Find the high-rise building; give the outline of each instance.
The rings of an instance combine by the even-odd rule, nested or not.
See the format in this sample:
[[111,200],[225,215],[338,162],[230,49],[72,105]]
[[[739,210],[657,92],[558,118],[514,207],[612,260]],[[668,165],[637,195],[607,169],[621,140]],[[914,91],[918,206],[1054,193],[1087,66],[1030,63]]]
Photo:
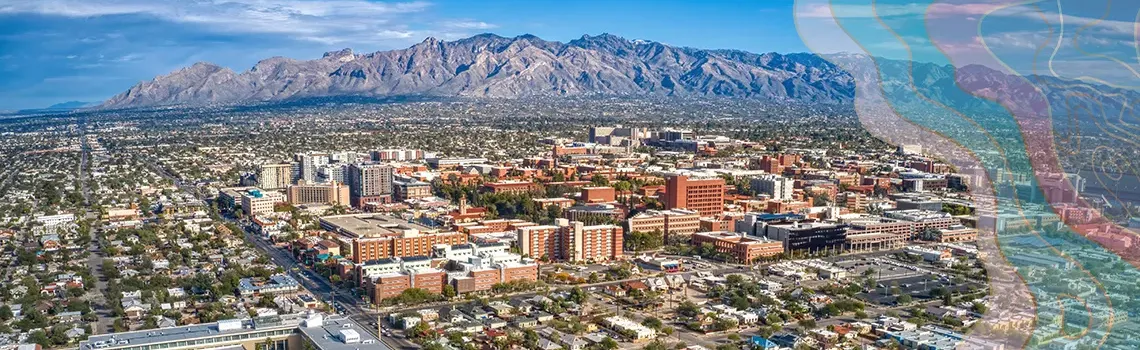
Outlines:
[[757,194],[764,194],[769,196],[774,200],[789,200],[793,199],[793,194],[794,184],[793,180],[782,176],[772,174],[768,174],[753,178],[750,183],[751,189]]
[[530,226],[517,229],[518,237],[517,243],[521,249],[522,253],[535,258],[543,258],[551,260],[574,261],[608,261],[622,258],[624,230],[619,226],[611,225],[597,225],[587,226],[578,221],[570,221],[566,219],[557,219],[555,225]]
[[517,230],[518,236],[517,243],[521,249],[521,253],[536,259],[555,260],[563,260],[561,248],[562,246],[561,238],[562,236],[560,227],[552,225],[542,225],[538,226],[521,227]]
[[346,183],[349,185],[352,204],[357,207],[361,207],[368,203],[381,203],[390,202],[392,193],[393,168],[387,164],[377,163],[365,163],[361,164],[350,164],[346,173]]
[[313,152],[296,154],[294,158],[300,165],[300,179],[304,180],[309,183],[315,183],[319,182],[318,175],[318,169],[322,166],[326,165],[330,163],[330,157],[328,153]]
[[260,166],[257,174],[258,186],[263,189],[284,189],[293,183],[292,168],[292,164],[288,163],[277,163],[275,164],[264,164]]
[[698,179],[691,179],[687,176],[675,175],[668,178],[666,182],[665,205],[666,209],[676,209],[683,208],[697,211],[703,216],[713,216],[723,213],[725,181],[720,178]]
[[608,261],[622,258],[623,248],[623,230],[620,226],[612,225],[598,225],[586,226],[581,222],[573,222],[561,221],[563,234],[562,242],[564,255],[570,261],[576,262],[581,261]]
[[378,150],[370,152],[370,157],[372,161],[402,161],[419,160],[424,159],[425,155],[422,150],[390,149],[387,149],[385,150]]
[[345,174],[347,167],[345,164],[330,164],[322,166],[318,170],[318,177],[321,182],[335,182],[344,183],[346,178]]
[[297,205],[306,204],[324,204],[341,205],[346,206],[350,205],[350,194],[348,186],[338,182],[333,182],[329,184],[301,184],[289,186],[286,193],[289,204]]

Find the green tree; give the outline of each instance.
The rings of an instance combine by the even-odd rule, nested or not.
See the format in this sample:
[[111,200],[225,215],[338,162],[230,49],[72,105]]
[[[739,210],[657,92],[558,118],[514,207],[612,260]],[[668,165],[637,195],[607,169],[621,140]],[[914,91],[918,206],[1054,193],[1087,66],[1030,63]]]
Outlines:
[[599,348],[605,350],[611,350],[618,349],[619,345],[617,341],[609,337],[605,337],[599,344]]
[[700,313],[700,308],[694,303],[687,300],[678,305],[677,310],[676,310],[678,314],[689,317],[695,317]]
[[897,300],[899,304],[905,304],[909,303],[913,300],[910,294],[903,294],[899,296]]
[[647,317],[641,324],[645,326],[651,328],[655,330],[660,329],[663,325],[662,321],[659,319],[655,317]]
[[814,329],[817,325],[815,320],[811,318],[807,318],[797,322],[797,324],[806,330]]
[[45,332],[41,330],[35,330],[29,334],[28,341],[32,343],[40,345],[41,347],[48,348],[52,347],[53,345],[51,341]]
[[0,321],[6,321],[11,320],[14,316],[13,312],[10,306],[5,304],[6,305],[0,305]]

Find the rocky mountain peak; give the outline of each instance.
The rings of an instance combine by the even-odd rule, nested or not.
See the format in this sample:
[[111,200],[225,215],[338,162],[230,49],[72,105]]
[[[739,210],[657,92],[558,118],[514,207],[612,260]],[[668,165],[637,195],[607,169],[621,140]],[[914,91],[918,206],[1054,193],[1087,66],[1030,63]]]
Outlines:
[[[448,42],[432,37],[405,49],[359,54],[347,49],[325,53],[321,59],[305,61],[278,57],[264,60],[241,74],[205,61],[139,84],[101,104],[103,108],[123,108],[171,105],[237,104],[333,96],[385,97],[415,95],[419,96],[512,98],[545,96],[619,95],[624,96],[713,96],[833,104],[848,104],[855,98],[855,77],[865,77],[875,71],[866,69],[863,55],[831,55],[825,58],[812,54],[753,53],[736,50],[709,50],[671,46],[657,42],[633,41],[612,34],[586,35],[566,43],[545,40],[529,34],[508,38],[488,33]],[[949,92],[955,76],[953,67],[915,64],[913,70],[923,84]],[[975,84],[1007,84],[1000,75],[982,71]],[[906,63],[884,61],[883,69],[909,73]],[[886,87],[909,85],[886,83]],[[905,95],[906,91],[885,91]]]

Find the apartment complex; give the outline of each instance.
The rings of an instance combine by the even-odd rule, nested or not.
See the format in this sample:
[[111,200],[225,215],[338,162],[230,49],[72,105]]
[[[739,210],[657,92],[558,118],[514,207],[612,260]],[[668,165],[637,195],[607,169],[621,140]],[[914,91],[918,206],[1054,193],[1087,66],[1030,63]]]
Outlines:
[[323,166],[327,165],[331,162],[331,158],[328,153],[318,152],[310,152],[306,153],[299,153],[294,156],[294,160],[299,164],[299,180],[303,180],[310,183],[314,183],[319,182],[318,175],[318,169]]
[[264,189],[284,189],[294,182],[293,168],[293,164],[287,163],[276,163],[274,164],[264,164],[259,167],[257,174],[258,186]]
[[301,184],[288,186],[286,193],[288,203],[293,205],[314,204],[325,204],[351,206],[349,186],[334,181],[328,184]]
[[608,261],[622,258],[623,240],[623,228],[613,225],[598,225],[586,226],[582,222],[559,219],[555,225],[544,225],[524,227],[517,229],[518,236],[517,241],[522,253],[528,256],[553,260],[575,261]]
[[370,151],[370,158],[374,161],[402,161],[419,160],[424,159],[425,153],[421,150],[393,149],[387,149],[383,150]]
[[392,167],[386,164],[378,163],[365,163],[361,164],[350,164],[346,173],[346,182],[350,189],[350,195],[353,206],[362,207],[370,203],[383,203],[390,202],[393,188],[393,176],[394,172]]
[[666,209],[678,209],[682,208],[697,211],[702,216],[710,216],[717,215],[723,212],[725,184],[724,180],[719,178],[699,179],[691,179],[687,176],[681,175],[675,175],[667,178],[664,204]]
[[694,233],[692,236],[692,245],[699,246],[705,243],[712,244],[718,252],[731,255],[737,262],[744,263],[751,263],[763,258],[775,256],[784,252],[783,243],[775,240],[769,239],[765,237],[751,236],[740,234],[721,231],[722,232],[708,232]]

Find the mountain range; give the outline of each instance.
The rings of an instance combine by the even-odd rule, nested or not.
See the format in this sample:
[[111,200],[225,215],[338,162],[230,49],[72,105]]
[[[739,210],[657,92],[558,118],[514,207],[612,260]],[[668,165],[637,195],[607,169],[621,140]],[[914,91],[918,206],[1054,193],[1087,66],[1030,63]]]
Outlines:
[[755,54],[737,51],[720,51],[675,47],[656,42],[628,40],[612,35],[585,36],[567,43],[547,41],[531,35],[508,38],[492,34],[481,34],[456,41],[445,41],[429,38],[406,49],[359,54],[348,49],[325,53],[322,58],[308,61],[279,57],[262,60],[249,70],[241,73],[210,63],[199,63],[136,85],[104,102],[102,108],[123,108],[169,105],[197,105],[276,101],[310,97],[350,95],[359,96],[389,96],[412,95],[509,98],[542,96],[622,95],[695,96],[723,96],[823,102],[848,102],[853,96],[852,77],[813,54]]
[[[856,80],[881,78],[883,94],[899,101],[919,101],[912,89],[916,86],[928,99],[973,102],[976,98],[963,94],[957,85],[982,84],[992,90],[1034,94],[1003,74],[984,67],[969,66],[958,69],[949,66],[897,60],[875,59],[856,54],[839,54],[826,57],[807,53],[755,53],[733,50],[711,50],[672,46],[653,41],[629,40],[611,34],[589,35],[564,43],[544,40],[530,34],[509,38],[489,33],[453,41],[430,38],[405,49],[360,54],[348,49],[325,53],[320,59],[304,60],[276,57],[260,61],[249,70],[241,73],[211,63],[199,63],[140,83],[102,103],[98,108],[111,109],[181,105],[194,106],[288,101],[308,98],[347,96],[378,97],[409,96],[448,97],[513,98],[549,96],[661,96],[694,97],[713,96],[810,103],[851,104],[856,94]],[[1044,93],[1054,95],[1083,82],[1048,78]],[[845,70],[831,62],[861,69]]]

